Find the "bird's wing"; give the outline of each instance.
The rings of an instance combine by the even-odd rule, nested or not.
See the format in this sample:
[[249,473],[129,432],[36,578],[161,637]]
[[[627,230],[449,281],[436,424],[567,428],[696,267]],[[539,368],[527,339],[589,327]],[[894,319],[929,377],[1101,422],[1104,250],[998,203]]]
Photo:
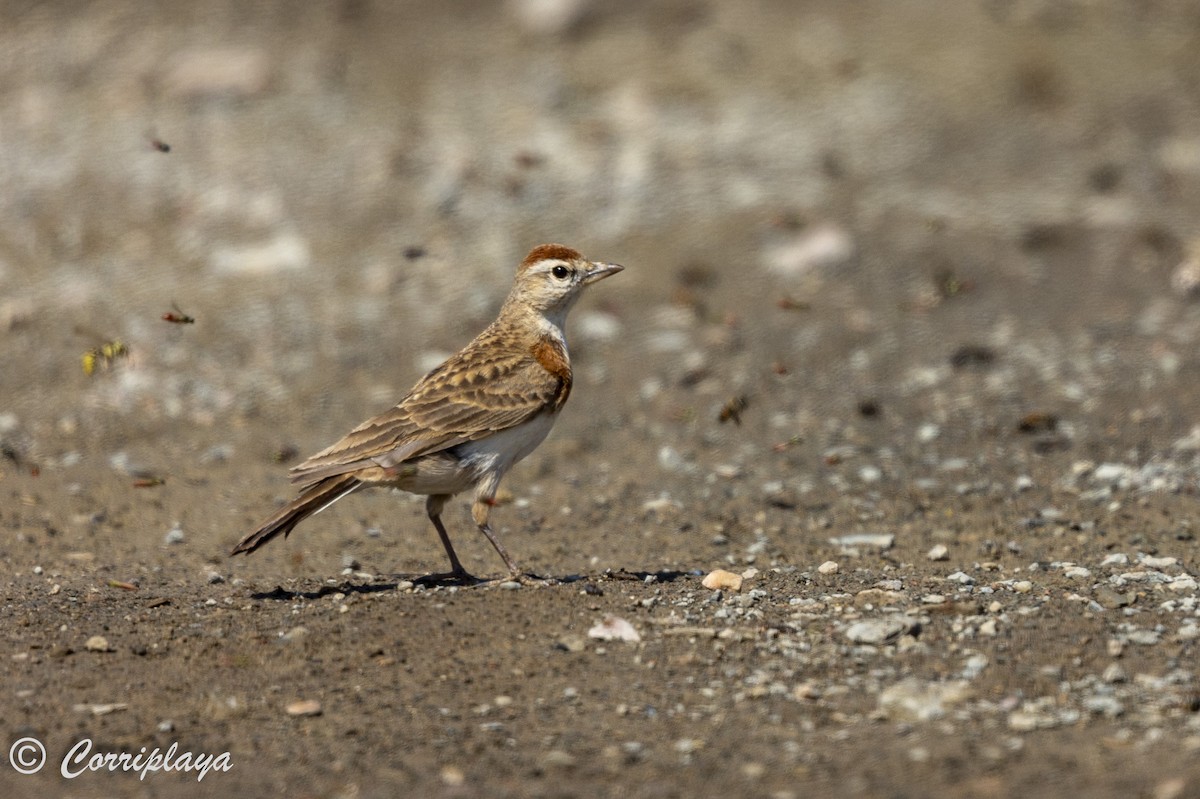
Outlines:
[[441,451],[513,427],[548,409],[557,408],[570,388],[570,375],[551,372],[531,352],[467,348],[424,377],[398,405],[356,427],[349,435],[291,469],[291,481],[308,483],[368,466],[390,467],[419,456]]

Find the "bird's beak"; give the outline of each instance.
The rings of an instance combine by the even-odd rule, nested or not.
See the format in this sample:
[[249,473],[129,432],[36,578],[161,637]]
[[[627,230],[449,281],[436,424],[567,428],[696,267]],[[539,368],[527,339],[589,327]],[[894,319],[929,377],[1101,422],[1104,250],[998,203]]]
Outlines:
[[591,284],[623,270],[623,265],[598,262],[591,262],[584,276],[583,285]]

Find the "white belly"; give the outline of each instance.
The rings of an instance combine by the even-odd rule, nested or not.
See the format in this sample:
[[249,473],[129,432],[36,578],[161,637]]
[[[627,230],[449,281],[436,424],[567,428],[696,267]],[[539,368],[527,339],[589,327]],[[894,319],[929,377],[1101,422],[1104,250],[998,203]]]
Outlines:
[[557,414],[543,413],[520,425],[497,433],[484,439],[460,445],[453,450],[470,470],[481,476],[485,474],[503,475],[511,466],[531,453],[547,436],[556,420]]

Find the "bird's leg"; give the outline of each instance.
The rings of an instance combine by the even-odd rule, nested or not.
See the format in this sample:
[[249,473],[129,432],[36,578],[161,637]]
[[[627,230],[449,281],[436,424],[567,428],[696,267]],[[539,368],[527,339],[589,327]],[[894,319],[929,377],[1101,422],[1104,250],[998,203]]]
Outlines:
[[479,529],[489,541],[503,560],[509,571],[509,579],[520,580],[523,576],[520,569],[511,558],[492,530],[489,523],[489,514],[494,501],[494,488],[490,492],[477,496],[472,506],[472,516]]
[[479,580],[465,570],[458,558],[440,517],[443,506],[449,497],[445,495],[429,495],[426,505],[427,514],[437,530],[439,537],[450,560],[451,568],[450,572],[439,574],[433,574],[420,578],[424,581],[435,582],[446,580],[468,582],[479,582]]

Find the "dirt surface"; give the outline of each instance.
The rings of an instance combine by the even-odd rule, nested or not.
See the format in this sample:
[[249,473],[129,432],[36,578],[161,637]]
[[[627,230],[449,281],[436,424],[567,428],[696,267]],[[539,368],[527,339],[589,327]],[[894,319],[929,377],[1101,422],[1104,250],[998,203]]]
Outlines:
[[[659,2],[345,3],[6,3],[0,37],[0,493],[3,674],[0,795],[17,796],[591,796],[1184,797],[1200,795],[1200,586],[1195,523],[1200,382],[1200,16],[1191,2]],[[576,389],[550,440],[510,474],[492,520],[510,551],[545,585],[427,586],[413,580],[446,564],[420,499],[381,492],[351,497],[246,560],[226,553],[291,493],[286,468],[396,401],[421,373],[468,340],[495,314],[519,257],[540,241],[561,241],[627,269],[591,290],[569,320]],[[457,498],[444,517],[467,568],[496,577],[503,568]],[[172,744],[209,771],[136,771]],[[141,755],[134,772],[85,770],[90,755]],[[13,769],[37,755],[25,737],[45,745],[47,765],[31,776]],[[740,590],[701,585],[716,568],[741,577]]]

